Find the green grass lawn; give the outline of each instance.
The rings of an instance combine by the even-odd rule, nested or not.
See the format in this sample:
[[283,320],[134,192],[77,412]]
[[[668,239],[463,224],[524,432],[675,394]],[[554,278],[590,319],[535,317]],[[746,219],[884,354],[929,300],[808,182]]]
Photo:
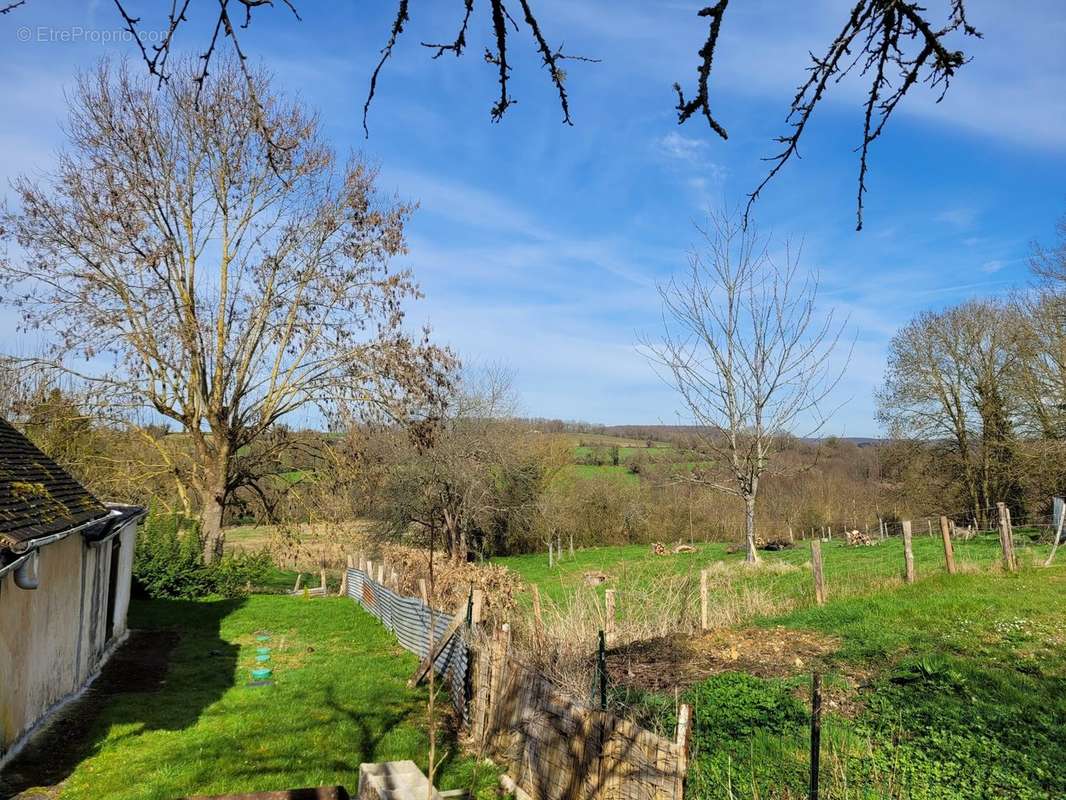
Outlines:
[[[408,690],[405,683],[418,661],[401,647],[379,622],[346,598],[313,599],[255,595],[239,601],[140,601],[131,606],[130,623],[135,628],[175,628],[180,634],[163,686],[158,692],[115,695],[96,724],[90,756],[77,766],[59,795],[65,800],[137,798],[167,800],[189,794],[210,794],[340,784],[355,792],[360,762],[413,758],[424,770],[427,762],[426,689]],[[438,788],[474,787],[480,795],[490,795],[497,774],[459,755],[453,740],[445,742]],[[274,686],[248,687],[259,631],[270,631]]]
[[[1001,573],[939,574],[909,586],[759,620],[757,624],[817,631],[838,637],[841,644],[828,666],[822,758],[824,797],[960,800],[967,798],[1014,798],[1048,800],[1066,797],[1066,614],[1061,600],[1066,589],[1066,568],[1061,564],[1049,569],[1029,567],[1016,576]],[[806,676],[751,681],[738,692],[722,674],[691,690],[694,700],[716,708],[701,732],[704,748],[697,754],[690,777],[694,795],[703,798],[802,797],[810,754],[807,735]],[[791,702],[796,715],[779,713]]]
[[[993,535],[954,543],[959,575],[946,575],[940,538],[914,537],[918,582],[902,584],[903,546],[897,537],[872,547],[848,548],[835,542],[823,544],[830,601],[820,608],[812,603],[808,545],[764,555],[764,566],[749,569],[736,564],[743,554],[727,554],[720,543],[699,544],[696,554],[656,557],[643,545],[582,550],[550,570],[543,555],[499,559],[556,601],[586,590],[582,577],[587,570],[604,571],[619,594],[619,616],[626,614],[626,592],[648,604],[648,593],[664,575],[694,575],[723,561],[737,568],[712,571],[712,596],[717,596],[724,584],[760,591],[772,599],[770,613],[754,613],[736,627],[764,629],[787,642],[789,630],[828,634],[836,644],[823,665],[826,683],[822,762],[822,797],[830,800],[1009,798],[1048,800],[1066,795],[1066,559],[1047,569],[1034,565],[1047,554],[1045,546],[1019,549],[1022,571],[1013,575],[999,570],[999,540]],[[764,677],[726,671],[710,676],[681,693],[695,708],[694,753],[686,796],[703,800],[786,799],[805,797],[810,754],[808,742],[809,665],[788,674]],[[648,726],[672,730],[676,697],[630,691],[623,695],[631,710]]]

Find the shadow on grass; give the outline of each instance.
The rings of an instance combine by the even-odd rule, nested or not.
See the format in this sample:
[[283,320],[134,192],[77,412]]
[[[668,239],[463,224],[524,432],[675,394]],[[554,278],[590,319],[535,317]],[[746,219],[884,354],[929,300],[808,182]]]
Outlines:
[[[219,699],[233,683],[239,647],[223,641],[219,634],[222,620],[242,605],[244,600],[205,602],[170,600],[154,600],[149,603],[133,603],[130,614],[131,635],[106,664],[96,679],[82,695],[59,710],[0,774],[0,798],[14,797],[30,788],[55,787],[67,778],[81,761],[95,753],[113,726],[131,725],[130,736],[153,730],[182,730],[195,724],[204,709]],[[170,667],[177,650],[181,652],[181,670],[176,675]]]

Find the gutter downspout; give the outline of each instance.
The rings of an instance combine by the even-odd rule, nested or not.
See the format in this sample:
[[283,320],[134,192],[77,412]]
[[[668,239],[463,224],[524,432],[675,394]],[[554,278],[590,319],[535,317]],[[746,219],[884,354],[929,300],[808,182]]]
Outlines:
[[24,563],[29,560],[33,553],[27,553],[8,564],[0,566],[0,579],[9,572],[17,569]]

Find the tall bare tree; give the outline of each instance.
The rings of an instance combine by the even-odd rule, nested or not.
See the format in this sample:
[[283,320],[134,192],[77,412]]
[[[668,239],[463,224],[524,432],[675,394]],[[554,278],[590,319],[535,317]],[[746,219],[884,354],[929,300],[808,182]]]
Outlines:
[[780,259],[770,253],[771,240],[730,213],[713,214],[708,227],[699,229],[706,250],[692,252],[687,271],[661,287],[663,331],[660,341],[643,340],[646,354],[679,394],[686,411],[697,426],[697,451],[713,465],[711,469],[697,471],[692,478],[743,500],[747,561],[757,562],[755,513],[759,488],[782,438],[800,424],[808,437],[820,431],[826,420],[821,408],[839,382],[845,366],[831,359],[845,327],[834,319],[834,312],[821,313],[817,304],[818,284],[815,275],[800,271],[800,251],[786,244]]
[[1058,241],[1050,247],[1035,246],[1030,264],[1036,283],[1032,291],[1021,296],[1023,353],[1019,384],[1027,406],[1033,432],[1047,440],[1066,441],[1066,215],[1057,224]]
[[412,206],[382,199],[375,189],[375,170],[355,156],[342,165],[322,140],[314,114],[272,91],[268,75],[232,61],[217,60],[209,77],[202,75],[195,60],[179,63],[161,92],[145,75],[105,63],[80,77],[71,98],[67,148],[52,175],[17,180],[18,205],[0,212],[3,241],[14,246],[0,262],[6,302],[21,310],[24,326],[49,330],[54,346],[38,363],[106,388],[115,405],[143,409],[176,422],[190,440],[194,458],[178,468],[198,499],[206,560],[214,560],[223,552],[223,509],[242,477],[235,466],[238,453],[292,412],[314,403],[327,411],[339,404],[389,411],[409,400],[419,403],[445,384],[450,356],[428,342],[428,332],[413,338],[404,330],[404,301],[419,294],[410,274],[389,267],[405,250],[404,227]]
[[1018,479],[1015,462],[1015,439],[1016,399],[1009,383],[1018,371],[1020,322],[1010,305],[989,300],[968,302],[941,312],[923,312],[896,334],[890,345],[884,386],[878,396],[880,419],[893,437],[947,443],[956,457],[966,495],[965,500],[976,522],[983,525],[996,502],[1017,503]]

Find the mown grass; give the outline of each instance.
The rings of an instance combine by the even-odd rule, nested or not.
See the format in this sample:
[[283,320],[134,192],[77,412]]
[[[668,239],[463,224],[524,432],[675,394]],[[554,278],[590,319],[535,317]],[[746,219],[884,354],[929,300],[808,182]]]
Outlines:
[[[427,762],[426,689],[409,690],[404,683],[416,667],[416,657],[399,648],[384,626],[349,600],[341,598],[306,600],[291,597],[253,596],[238,601],[140,601],[131,606],[130,625],[140,628],[173,628],[181,633],[163,687],[153,694],[117,694],[96,724],[92,756],[79,764],[63,787],[62,800],[93,798],[169,800],[180,796],[341,784],[355,792],[360,762],[413,758],[424,770]],[[490,795],[497,776],[491,770],[459,755],[455,742],[445,737],[438,788],[473,788],[481,797]],[[275,685],[256,688],[248,687],[259,631],[269,631]]]

